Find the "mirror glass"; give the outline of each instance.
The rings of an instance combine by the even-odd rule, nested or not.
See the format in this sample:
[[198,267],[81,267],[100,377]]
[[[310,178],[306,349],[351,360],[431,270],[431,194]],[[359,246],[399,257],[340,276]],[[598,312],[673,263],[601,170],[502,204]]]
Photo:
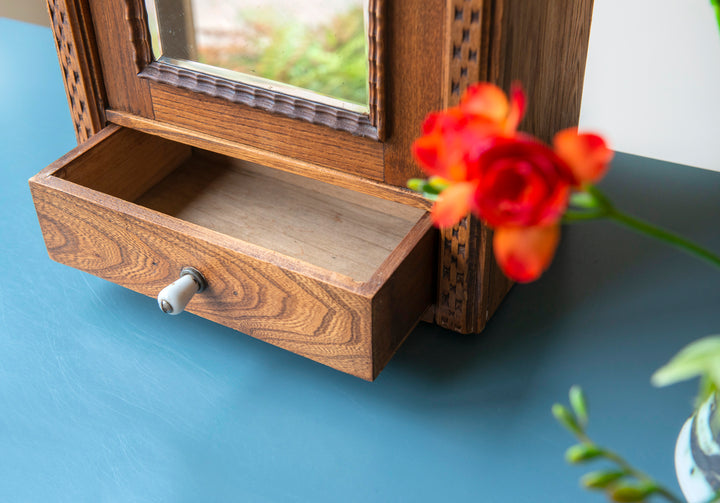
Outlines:
[[368,95],[367,0],[145,0],[155,59],[196,71],[221,77],[361,113],[368,113]]

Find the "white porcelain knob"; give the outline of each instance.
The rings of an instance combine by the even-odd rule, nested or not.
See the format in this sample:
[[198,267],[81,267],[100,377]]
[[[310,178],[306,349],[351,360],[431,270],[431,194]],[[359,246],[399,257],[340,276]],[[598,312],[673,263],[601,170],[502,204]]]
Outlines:
[[176,315],[182,312],[195,294],[205,289],[206,285],[205,279],[199,271],[190,267],[185,267],[181,272],[180,278],[163,289],[158,295],[158,304],[161,310],[167,314]]

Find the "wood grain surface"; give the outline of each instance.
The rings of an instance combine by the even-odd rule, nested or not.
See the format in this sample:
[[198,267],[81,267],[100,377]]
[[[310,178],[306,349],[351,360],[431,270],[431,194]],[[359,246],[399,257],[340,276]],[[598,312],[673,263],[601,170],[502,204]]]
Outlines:
[[382,144],[370,139],[357,137],[343,131],[333,131],[326,127],[280,116],[241,105],[230,106],[226,100],[198,94],[153,82],[151,86],[155,118],[159,121],[176,125],[239,143],[252,146],[321,166],[351,173],[376,180],[383,180]]
[[417,193],[406,188],[393,186],[348,173],[320,166],[263,149],[238,143],[173,125],[114,110],[107,110],[107,117],[110,122],[206,150],[245,160],[328,183],[384,199],[398,202],[428,211],[432,203]]
[[[80,185],[72,181],[100,179],[87,173],[91,161],[98,161],[97,170],[101,174],[104,167],[101,161],[125,150],[142,166],[146,163],[145,151],[128,149],[126,141],[137,132],[113,126],[30,179],[30,186],[50,258],[152,297],[177,278],[181,267],[191,265],[201,271],[208,280],[208,290],[194,297],[188,307],[189,311],[335,368],[369,380],[374,379],[402,340],[429,305],[434,287],[432,275],[417,274],[431,268],[435,254],[435,237],[427,214],[423,213],[394,249],[387,253],[366,282],[357,281],[343,274],[133,203]],[[347,193],[334,199],[347,213],[348,201],[368,195]],[[182,145],[173,163],[183,163],[186,148]],[[219,200],[216,216],[227,209],[226,202]],[[314,204],[325,195],[320,189],[310,199]],[[148,144],[168,141],[148,135]],[[275,173],[273,182],[279,184],[286,175]],[[117,194],[131,194],[139,191],[124,189]],[[362,211],[353,210],[366,215],[368,202],[364,202]],[[405,213],[403,227],[413,217]],[[328,185],[330,195],[340,189]],[[419,212],[413,208],[404,208],[405,212]],[[174,177],[172,172],[161,185]],[[197,187],[200,197],[204,187]]]
[[140,205],[304,261],[347,276],[359,282],[367,281],[425,213],[423,210],[384,200],[295,175],[242,161],[194,156],[135,202]]

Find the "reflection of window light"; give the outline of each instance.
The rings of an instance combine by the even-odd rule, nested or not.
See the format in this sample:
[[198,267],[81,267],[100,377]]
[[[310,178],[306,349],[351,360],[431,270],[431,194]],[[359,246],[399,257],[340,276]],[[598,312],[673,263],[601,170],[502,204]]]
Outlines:
[[150,0],[145,2],[148,19],[148,23],[151,39],[151,45],[153,53],[156,59],[162,55],[162,48],[159,33],[159,23],[158,23],[156,6],[154,1]]

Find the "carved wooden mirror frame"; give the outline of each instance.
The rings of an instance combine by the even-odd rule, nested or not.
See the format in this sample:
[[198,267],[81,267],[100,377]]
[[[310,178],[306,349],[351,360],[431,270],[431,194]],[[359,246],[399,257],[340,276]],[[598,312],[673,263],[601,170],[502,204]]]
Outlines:
[[187,90],[225,99],[229,101],[289,117],[327,126],[356,135],[381,140],[384,132],[383,74],[384,0],[369,0],[368,21],[368,37],[369,113],[359,113],[248,84],[194,71],[153,59],[147,26],[148,22],[144,0],[125,0],[129,19],[130,35],[133,41],[137,74],[141,77]]
[[[371,78],[370,115],[349,115],[295,99],[289,101],[235,84],[200,78],[152,61],[142,0],[47,0],[77,138],[81,142],[111,122],[207,149],[415,205],[424,204],[403,188],[407,179],[420,174],[409,153],[426,113],[457,103],[464,89],[472,82],[487,79],[507,89],[512,81],[520,80],[526,88],[531,109],[520,128],[547,140],[558,129],[577,124],[593,0],[371,0]],[[480,332],[511,285],[497,269],[490,247],[492,232],[474,219],[466,219],[441,235],[436,307],[427,319],[462,333]]]

